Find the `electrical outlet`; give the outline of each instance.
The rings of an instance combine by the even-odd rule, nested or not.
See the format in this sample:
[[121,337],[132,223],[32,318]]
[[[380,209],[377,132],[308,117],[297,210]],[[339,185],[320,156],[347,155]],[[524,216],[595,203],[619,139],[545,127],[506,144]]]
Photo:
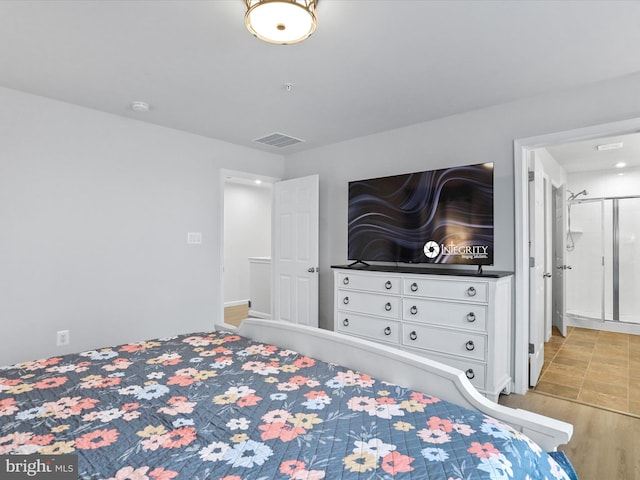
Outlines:
[[62,330],[57,332],[56,341],[56,346],[62,346],[69,345],[70,343],[70,331],[68,330]]

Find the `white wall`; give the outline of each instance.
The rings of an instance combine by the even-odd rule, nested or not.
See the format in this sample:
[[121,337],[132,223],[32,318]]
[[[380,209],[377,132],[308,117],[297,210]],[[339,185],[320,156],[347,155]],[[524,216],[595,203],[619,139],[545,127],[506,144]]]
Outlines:
[[496,106],[364,137],[317,149],[288,156],[286,160],[286,178],[315,174],[320,175],[320,326],[332,329],[333,293],[331,265],[343,263],[347,260],[347,184],[349,180],[423,170],[448,166],[493,161],[495,170],[495,269],[513,271],[515,247],[513,140],[637,117],[640,116],[640,75],[633,75],[607,82]]
[[272,188],[271,184],[265,183],[261,186],[253,186],[229,182],[225,182],[224,209],[224,303],[250,300],[249,264],[248,257],[271,257],[271,220]]
[[590,198],[635,196],[640,195],[640,168],[627,168],[619,170],[614,168],[606,170],[591,172],[578,172],[568,174],[568,181],[567,188],[577,193],[585,189],[587,190],[588,195],[578,197],[578,199]]
[[553,158],[545,148],[541,148],[534,151],[536,161],[541,161],[545,174],[547,174],[552,185],[557,187],[567,182],[567,174],[563,167]]
[[[232,168],[281,178],[285,165],[282,157],[11,90],[0,87],[0,365],[169,334],[210,329],[222,310],[220,278],[221,237],[220,168]],[[55,347],[56,330],[70,329],[71,345]],[[189,231],[203,232],[203,244],[196,247],[185,243]]]

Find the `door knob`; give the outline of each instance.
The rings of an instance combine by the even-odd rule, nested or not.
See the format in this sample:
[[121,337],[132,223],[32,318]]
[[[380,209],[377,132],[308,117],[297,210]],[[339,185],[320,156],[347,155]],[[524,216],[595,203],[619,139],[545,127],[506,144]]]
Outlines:
[[552,274],[547,272],[548,273],[544,273],[543,276],[543,278],[551,278],[552,276]]

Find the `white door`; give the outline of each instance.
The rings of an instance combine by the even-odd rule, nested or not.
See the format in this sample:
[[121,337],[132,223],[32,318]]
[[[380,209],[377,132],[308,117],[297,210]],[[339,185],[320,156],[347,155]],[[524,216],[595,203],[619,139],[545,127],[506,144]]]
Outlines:
[[554,213],[555,213],[554,238],[553,283],[553,324],[560,332],[562,336],[566,337],[566,326],[565,322],[566,312],[566,276],[564,275],[566,266],[566,244],[567,232],[566,209],[566,190],[564,184],[555,190],[555,194]]
[[545,317],[545,229],[544,218],[544,183],[543,179],[544,173],[541,163],[535,159],[535,152],[530,152],[529,171],[533,173],[533,179],[529,181],[529,220],[530,228],[529,233],[530,255],[529,342],[530,349],[529,360],[529,383],[532,387],[537,384],[544,361]]
[[319,179],[317,175],[278,182],[274,185],[273,238],[273,319],[282,320],[318,327],[318,264]]

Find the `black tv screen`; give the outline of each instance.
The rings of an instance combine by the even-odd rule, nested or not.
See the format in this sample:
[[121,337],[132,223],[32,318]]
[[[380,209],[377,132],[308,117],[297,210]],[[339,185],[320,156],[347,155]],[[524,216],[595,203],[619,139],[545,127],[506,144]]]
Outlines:
[[494,244],[493,163],[486,163],[348,182],[348,260],[411,263],[493,265]]

